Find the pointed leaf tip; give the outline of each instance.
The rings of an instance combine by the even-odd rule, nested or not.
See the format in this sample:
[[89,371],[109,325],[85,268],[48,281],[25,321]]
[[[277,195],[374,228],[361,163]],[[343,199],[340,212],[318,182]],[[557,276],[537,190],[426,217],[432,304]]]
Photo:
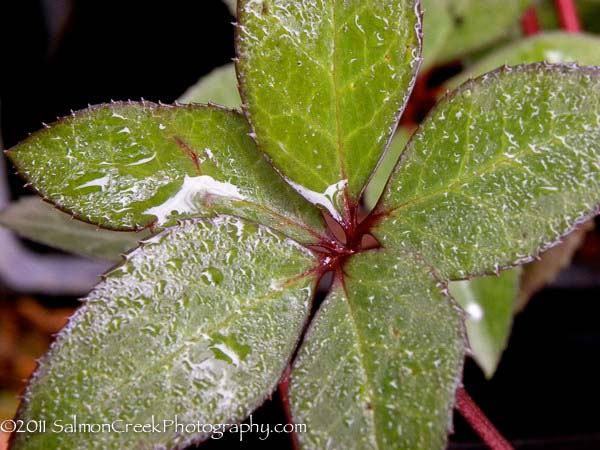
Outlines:
[[487,378],[491,378],[495,372],[507,343],[511,331],[513,313],[519,289],[519,282],[521,270],[518,268],[501,272],[499,276],[479,277],[469,280],[456,281],[449,284],[450,292],[466,313],[466,324],[468,337],[473,357],[485,374]]
[[256,134],[259,146],[292,184],[310,201],[328,210],[334,217],[344,215],[344,205],[357,200],[382,153],[389,141],[412,88],[420,60],[420,15],[413,0],[388,0],[371,3],[355,1],[312,0],[300,2],[287,0],[279,2],[241,1],[237,45],[239,60],[237,66],[242,98],[247,107],[245,111]]
[[129,230],[154,226],[161,227],[173,224],[177,218],[208,216],[219,213],[240,216],[273,226],[301,241],[314,241],[311,231],[320,232],[324,228],[319,213],[283,182],[261,156],[252,140],[247,136],[249,128],[242,115],[231,110],[203,105],[167,106],[144,101],[99,105],[79,112],[36,133],[10,151],[9,155],[22,174],[29,180],[37,191],[60,208],[83,220],[108,228]]

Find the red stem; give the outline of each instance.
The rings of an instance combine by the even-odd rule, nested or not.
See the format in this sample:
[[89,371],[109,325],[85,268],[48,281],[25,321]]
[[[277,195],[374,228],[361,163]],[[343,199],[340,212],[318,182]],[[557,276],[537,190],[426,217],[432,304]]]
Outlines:
[[475,403],[462,386],[457,390],[456,397],[456,408],[487,446],[492,450],[513,450],[513,448],[498,431]]
[[559,17],[561,24],[562,28],[567,32],[576,33],[581,31],[581,26],[574,0],[555,0],[555,4],[558,11]]
[[[292,416],[288,393],[289,382],[289,378],[292,366],[288,365],[285,370],[282,378],[278,386],[279,393],[283,406],[286,418],[287,424],[293,424]],[[294,431],[293,430],[290,434],[291,445],[293,450],[298,450],[298,445]]]
[[531,7],[526,10],[521,19],[521,25],[523,32],[527,36],[534,35],[540,31],[540,26],[535,7]]

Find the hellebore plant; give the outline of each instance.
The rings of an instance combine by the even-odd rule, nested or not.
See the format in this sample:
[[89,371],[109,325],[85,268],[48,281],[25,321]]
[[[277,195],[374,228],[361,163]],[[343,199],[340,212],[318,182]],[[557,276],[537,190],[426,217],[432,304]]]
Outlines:
[[[448,281],[494,273],[530,260],[597,212],[600,201],[600,73],[597,67],[540,64],[506,67],[466,83],[443,98],[411,138],[375,209],[362,214],[360,199],[393,134],[420,67],[421,19],[418,3],[412,0],[342,1],[245,0],[238,5],[236,66],[244,114],[213,105],[169,105],[135,102],[100,105],[74,114],[35,134],[7,153],[19,170],[45,199],[79,219],[115,230],[163,229],[132,252],[91,292],[34,373],[18,413],[18,419],[91,423],[144,423],[177,419],[179,423],[234,423],[243,420],[271,394],[290,363],[287,398],[292,419],[307,426],[296,438],[304,449],[444,448],[466,350],[465,316],[447,292]],[[11,448],[180,448],[210,438],[210,434],[170,428],[161,433],[58,433],[47,428],[45,432],[14,433]],[[328,295],[321,305],[312,304],[317,287],[326,273],[334,273]]]

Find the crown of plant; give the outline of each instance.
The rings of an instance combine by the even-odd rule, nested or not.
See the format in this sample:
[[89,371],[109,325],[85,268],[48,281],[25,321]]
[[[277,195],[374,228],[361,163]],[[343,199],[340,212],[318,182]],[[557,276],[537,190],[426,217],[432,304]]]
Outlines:
[[[468,82],[444,97],[412,136],[375,209],[363,217],[358,206],[366,186],[387,147],[410,94],[420,65],[421,19],[417,1],[240,0],[236,66],[244,113],[211,105],[167,105],[144,102],[115,103],[90,107],[39,131],[7,153],[20,172],[45,199],[79,219],[116,230],[163,230],[127,255],[89,295],[38,366],[26,392],[17,417],[28,420],[69,421],[75,415],[80,423],[142,423],[176,419],[181,423],[235,423],[244,419],[272,393],[288,364],[290,417],[308,428],[296,437],[306,449],[443,448],[467,347],[463,314],[448,295],[447,282],[490,273],[528,261],[599,210],[600,198],[600,79],[598,67],[537,64],[503,68]],[[210,436],[200,431],[185,434],[172,428],[159,433],[16,433],[11,448],[181,448]],[[326,272],[335,273],[323,304],[312,305],[317,285]],[[343,237],[326,224],[334,221],[342,227]]]

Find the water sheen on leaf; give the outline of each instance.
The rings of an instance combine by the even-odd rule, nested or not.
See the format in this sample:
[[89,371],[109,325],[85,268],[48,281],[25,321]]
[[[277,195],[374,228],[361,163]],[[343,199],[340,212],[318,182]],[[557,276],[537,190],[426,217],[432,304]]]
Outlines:
[[418,67],[420,46],[420,17],[412,0],[382,0],[378,2],[321,0],[248,1],[241,1],[237,44],[239,60],[237,66],[242,98],[259,145],[296,189],[310,201],[327,209],[340,220],[347,200],[356,201],[393,133],[400,113],[410,93]]
[[[541,255],[541,260],[537,260],[525,265],[523,271],[515,269],[501,273],[499,277],[488,277],[450,283],[450,290],[459,303],[470,313],[467,322],[467,330],[474,358],[489,378],[493,375],[499,362],[511,329],[513,308],[522,307],[534,292],[549,281],[555,278],[559,270],[569,262],[583,234],[581,228],[569,235],[560,245],[549,250]],[[600,65],[600,39],[592,35],[557,32],[540,33],[540,34],[513,42],[491,53],[445,84],[453,89],[472,77],[478,77],[504,64],[511,65],[546,61],[551,63],[564,62],[576,62],[581,65]],[[519,290],[519,276],[522,272],[521,281]]]
[[293,367],[289,391],[294,422],[307,424],[307,432],[296,435],[304,449],[443,449],[445,444],[448,426],[450,422],[455,390],[460,379],[464,353],[463,317],[458,308],[442,292],[443,287],[434,278],[430,270],[409,255],[391,250],[369,252],[353,257],[346,268],[345,286],[337,284],[317,313]]
[[592,67],[536,64],[499,70],[467,83],[444,99],[413,135],[388,186],[381,208],[387,215],[373,232],[385,247],[400,248],[419,253],[446,278],[455,279],[486,273],[527,261],[596,212],[600,203],[600,69]]
[[[315,261],[312,255],[292,241],[264,227],[233,218],[219,218],[211,220],[187,221],[158,235],[128,256],[127,260],[90,293],[84,305],[60,334],[36,372],[26,392],[18,417],[24,420],[45,420],[50,424],[61,419],[63,424],[72,423],[75,414],[79,423],[145,423],[176,419],[181,423],[219,424],[241,421],[266,399],[277,383],[298,340],[309,310],[316,277],[306,274]],[[172,429],[159,433],[53,433],[49,426],[45,433],[16,434],[13,449],[79,449],[180,448],[208,437],[201,433],[183,434]]]
[[61,208],[86,221],[109,228],[129,230],[151,226],[160,227],[174,224],[176,219],[224,213],[249,218],[273,227],[299,240],[308,241],[314,239],[308,228],[321,231],[323,226],[318,210],[307,203],[281,180],[259,153],[249,134],[248,126],[242,115],[235,111],[199,105],[172,106],[130,102],[99,105],[76,113],[31,136],[8,152],[9,157],[40,194]]

